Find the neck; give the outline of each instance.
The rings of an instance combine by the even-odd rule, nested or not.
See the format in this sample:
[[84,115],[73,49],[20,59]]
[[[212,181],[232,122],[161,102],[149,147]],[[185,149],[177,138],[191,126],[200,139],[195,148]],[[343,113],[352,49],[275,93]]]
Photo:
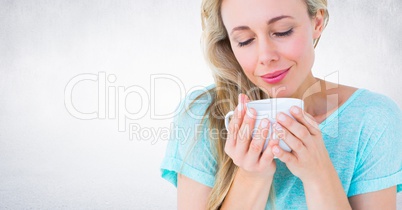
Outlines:
[[322,88],[321,87],[321,80],[316,78],[310,73],[303,82],[303,83],[296,91],[291,97],[294,98],[298,98],[303,100],[316,94],[317,93],[321,92]]
[[303,83],[292,96],[294,98],[298,98],[304,101],[304,110],[311,115],[315,117],[316,115],[320,113],[321,108],[319,107],[324,106],[326,106],[326,102],[325,81],[319,80],[321,79],[316,78],[310,73],[306,78],[304,82]]

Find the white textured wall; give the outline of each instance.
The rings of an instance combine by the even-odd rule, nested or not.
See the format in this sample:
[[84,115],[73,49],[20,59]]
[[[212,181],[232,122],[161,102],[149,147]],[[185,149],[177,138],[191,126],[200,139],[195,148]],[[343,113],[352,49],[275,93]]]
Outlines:
[[[169,119],[151,119],[151,107],[157,115],[172,112],[182,96],[178,84],[183,85],[186,91],[197,85],[205,86],[211,83],[212,79],[202,57],[199,45],[200,32],[199,7],[200,1],[170,0],[151,1],[127,0],[48,1],[44,0],[0,0],[0,209],[175,209],[175,189],[167,182],[160,178],[159,167],[167,143],[163,135],[170,123]],[[402,31],[402,2],[398,0],[381,1],[369,0],[363,3],[354,1],[330,1],[331,20],[317,50],[317,60],[314,70],[315,74],[341,83],[370,89],[390,96],[402,107],[401,85],[402,47],[401,35]],[[100,83],[110,90],[121,88],[119,103],[113,101],[113,94],[107,94],[105,101],[120,108],[107,105],[106,116],[91,120],[85,120],[72,116],[65,104],[65,89],[70,80],[82,74],[99,79]],[[106,103],[98,103],[98,81],[82,81],[74,86],[72,98],[73,105],[82,112],[93,112]],[[113,117],[113,110],[133,112],[140,119],[123,121]],[[169,74],[182,82],[165,79],[156,80],[153,89],[151,78],[153,74]],[[130,138],[130,131],[122,129],[131,125],[140,128],[142,136]],[[111,82],[103,80],[102,75],[109,76]],[[129,90],[133,92],[124,99]]]

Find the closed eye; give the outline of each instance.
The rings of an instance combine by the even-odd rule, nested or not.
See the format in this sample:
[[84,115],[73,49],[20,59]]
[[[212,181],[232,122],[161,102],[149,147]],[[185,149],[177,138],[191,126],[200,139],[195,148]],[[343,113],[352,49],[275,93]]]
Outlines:
[[238,46],[241,47],[245,46],[251,43],[254,39],[253,37],[252,39],[250,39],[244,42],[240,42],[239,41]]
[[285,37],[291,35],[293,32],[293,28],[285,32],[276,33],[272,34],[277,37]]

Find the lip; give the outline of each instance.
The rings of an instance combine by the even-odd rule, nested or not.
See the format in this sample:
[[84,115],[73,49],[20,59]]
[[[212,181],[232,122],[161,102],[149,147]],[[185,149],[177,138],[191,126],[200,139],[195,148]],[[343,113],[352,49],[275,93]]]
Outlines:
[[266,74],[260,77],[264,80],[264,81],[268,83],[273,84],[277,83],[284,79],[288,72],[289,72],[290,68],[288,68],[288,69],[276,71],[272,73]]

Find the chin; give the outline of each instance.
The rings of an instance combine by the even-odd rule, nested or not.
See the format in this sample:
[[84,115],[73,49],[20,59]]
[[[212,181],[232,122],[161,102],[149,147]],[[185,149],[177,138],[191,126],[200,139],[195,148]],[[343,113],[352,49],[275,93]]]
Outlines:
[[272,98],[292,98],[292,94],[293,96],[295,91],[284,85],[278,85],[271,87],[266,87],[266,85],[264,86],[260,86],[262,90],[266,93]]

